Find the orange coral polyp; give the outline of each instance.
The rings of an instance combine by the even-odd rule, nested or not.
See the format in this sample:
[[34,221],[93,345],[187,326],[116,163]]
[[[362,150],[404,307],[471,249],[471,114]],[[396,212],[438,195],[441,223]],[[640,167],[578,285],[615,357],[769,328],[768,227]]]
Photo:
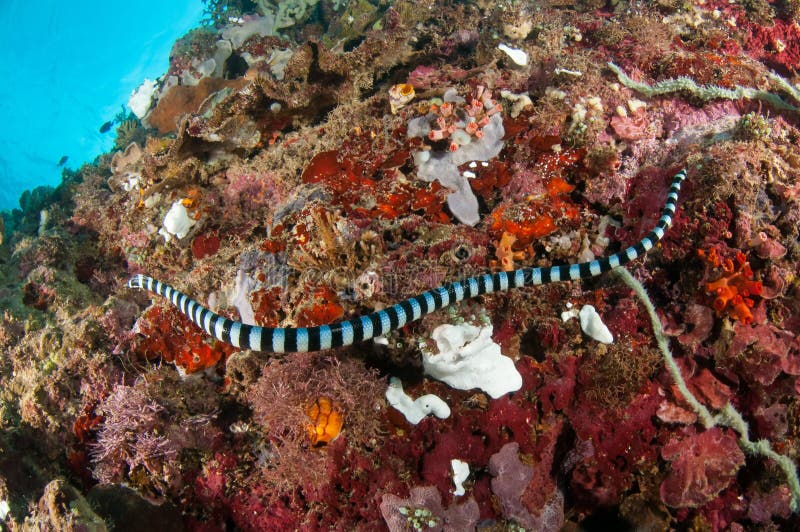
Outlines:
[[324,396],[319,396],[306,411],[313,423],[307,427],[310,441],[315,446],[328,444],[336,438],[341,431],[343,424],[343,416],[340,408],[331,398]]
[[504,271],[512,271],[516,268],[514,261],[527,258],[527,253],[523,251],[514,251],[513,247],[517,240],[517,238],[514,234],[504,231],[499,242],[496,245],[497,247],[495,255],[499,261],[491,261],[491,266],[498,265]]
[[409,84],[401,84],[397,85],[400,95],[404,96],[413,95],[415,91],[413,86]]
[[740,321],[744,326],[752,323],[753,317],[750,309],[755,305],[751,296],[759,296],[762,292],[762,286],[761,282],[753,280],[754,274],[743,252],[736,252],[735,263],[730,259],[721,260],[714,247],[708,252],[699,251],[698,255],[703,258],[711,265],[715,267],[721,267],[723,274],[719,279],[705,284],[706,292],[715,296],[713,307],[719,317],[726,313],[731,319]]
[[753,304],[748,304],[744,302],[735,305],[730,309],[729,314],[732,318],[739,321],[744,325],[749,325],[753,322],[753,317],[750,308]]

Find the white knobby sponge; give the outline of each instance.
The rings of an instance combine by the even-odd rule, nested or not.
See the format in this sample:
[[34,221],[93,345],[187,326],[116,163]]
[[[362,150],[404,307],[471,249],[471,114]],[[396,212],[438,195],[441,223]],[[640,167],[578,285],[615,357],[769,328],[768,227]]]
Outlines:
[[169,242],[173,236],[180,240],[186,236],[191,228],[196,222],[189,215],[187,210],[180,200],[173,203],[170,209],[167,213],[163,221],[163,226],[158,232],[164,237],[166,242]]
[[609,329],[602,321],[600,316],[592,305],[584,305],[580,311],[579,316],[581,328],[585,334],[598,341],[605,344],[609,344],[613,342],[613,336]]
[[440,380],[457,389],[464,390],[479,388],[494,398],[498,398],[507,393],[519,390],[522,385],[522,378],[511,359],[501,354],[501,347],[492,340],[493,326],[478,327],[467,324],[455,325],[445,324],[434,329],[432,336],[440,353],[434,354],[423,352],[423,362],[425,373],[434,378]]
[[385,396],[390,405],[399,411],[405,416],[409,423],[416,425],[430,413],[441,419],[449,417],[451,412],[449,407],[442,399],[435,395],[431,394],[421,396],[415,400],[413,399],[404,392],[401,381],[395,377],[391,377]]
[[157,82],[146,78],[143,83],[136,89],[132,92],[128,102],[128,106],[135,115],[140,119],[146,115],[150,108],[157,86]]
[[562,320],[565,322],[574,317],[578,317],[579,319],[582,331],[588,336],[602,343],[609,344],[613,342],[613,336],[609,329],[602,321],[600,316],[592,305],[584,305],[579,312],[575,309],[571,309],[562,313]]
[[510,46],[501,43],[496,47],[508,55],[512,62],[519,66],[527,66],[528,62],[528,55],[524,50],[512,48]]
[[461,496],[465,494],[465,489],[462,483],[469,477],[469,464],[459,459],[451,459],[451,466],[453,473],[453,481],[455,486],[454,495]]

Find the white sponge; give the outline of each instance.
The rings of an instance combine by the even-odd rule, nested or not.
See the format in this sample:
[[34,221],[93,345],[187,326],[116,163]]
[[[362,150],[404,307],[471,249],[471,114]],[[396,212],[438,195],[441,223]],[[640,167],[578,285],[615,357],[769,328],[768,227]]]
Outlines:
[[465,493],[465,489],[462,483],[467,480],[470,472],[468,463],[458,459],[451,459],[451,466],[453,473],[453,481],[455,486],[454,495],[459,496],[463,496]]
[[143,83],[136,89],[132,92],[128,102],[128,106],[137,118],[141,119],[146,115],[150,108],[157,86],[157,82],[146,78]]
[[158,232],[164,237],[166,242],[169,242],[173,236],[177,237],[179,240],[185,237],[191,228],[196,222],[189,215],[187,210],[181,201],[175,201],[164,218],[163,226]]
[[425,395],[414,400],[404,392],[401,381],[395,377],[391,377],[385,396],[390,405],[401,412],[411,424],[417,424],[428,415],[432,414],[441,419],[449,417],[451,412],[449,407],[442,399],[435,395],[431,394]]
[[432,337],[436,342],[439,354],[423,353],[423,362],[425,374],[442,381],[454,388],[462,390],[478,388],[489,394],[493,398],[498,398],[507,393],[519,390],[522,385],[522,378],[511,359],[502,355],[500,346],[492,340],[493,326],[478,327],[467,324],[459,325],[442,325],[433,330]]
[[604,344],[611,344],[613,341],[613,336],[609,329],[602,321],[600,316],[592,305],[584,305],[580,311],[579,316],[581,328],[586,335]]
[[584,305],[579,312],[573,308],[562,313],[562,320],[565,322],[575,317],[579,318],[582,331],[588,336],[599,342],[606,344],[613,343],[613,336],[609,329],[602,321],[600,316],[592,305]]

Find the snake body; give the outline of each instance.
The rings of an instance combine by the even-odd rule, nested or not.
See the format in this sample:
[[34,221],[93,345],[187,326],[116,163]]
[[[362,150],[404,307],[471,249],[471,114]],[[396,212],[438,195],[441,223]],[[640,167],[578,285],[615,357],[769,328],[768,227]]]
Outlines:
[[144,289],[165,297],[195,324],[216,339],[239,348],[275,353],[316,351],[349,345],[382,336],[424,316],[460,301],[480,295],[527,286],[533,286],[568,280],[577,280],[598,276],[638,258],[654,247],[672,223],[681,185],[686,176],[685,170],[681,170],[673,178],[661,216],[654,228],[636,244],[612,255],[587,262],[539,268],[527,267],[508,272],[488,273],[448,283],[397,303],[389,307],[357,318],[320,326],[296,328],[272,328],[246,324],[220,316],[191,298],[165,283],[141,274],[134,275],[127,284],[130,288]]

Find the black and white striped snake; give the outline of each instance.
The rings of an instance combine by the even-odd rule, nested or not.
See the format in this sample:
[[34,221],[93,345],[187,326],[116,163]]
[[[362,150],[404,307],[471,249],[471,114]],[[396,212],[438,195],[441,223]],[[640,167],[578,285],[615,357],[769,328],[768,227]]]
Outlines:
[[274,353],[315,351],[348,345],[382,336],[426,315],[460,301],[480,295],[526,286],[533,286],[566,280],[575,280],[594,277],[636,259],[654,247],[671,224],[682,182],[686,178],[685,170],[681,170],[674,177],[659,221],[649,234],[634,245],[612,255],[587,262],[541,268],[522,268],[508,272],[489,273],[445,284],[381,310],[356,318],[327,325],[303,328],[271,328],[245,324],[222,317],[172,287],[140,273],[129,280],[128,287],[146,289],[166,298],[194,323],[216,339],[240,348]]

